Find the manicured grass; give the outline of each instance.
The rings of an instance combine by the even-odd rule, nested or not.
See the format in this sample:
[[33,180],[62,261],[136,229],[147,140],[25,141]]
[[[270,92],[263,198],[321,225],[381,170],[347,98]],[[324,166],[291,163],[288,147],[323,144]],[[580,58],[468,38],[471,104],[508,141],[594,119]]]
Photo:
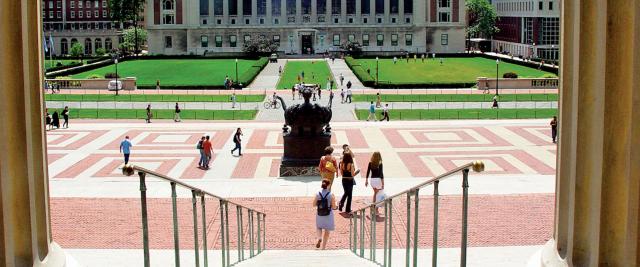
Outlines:
[[[412,110],[404,109],[399,109],[395,110],[390,110],[389,115],[391,120],[442,120],[465,119],[522,119],[545,118],[551,118],[557,115],[558,111],[557,109],[433,109],[429,110],[425,109],[416,109]],[[355,110],[358,120],[366,120],[368,116],[368,110],[364,109]],[[381,112],[375,112],[378,119],[382,117]]]
[[80,61],[76,59],[56,59],[50,60],[48,59],[44,61],[45,68],[48,69],[56,67],[56,66],[58,62],[62,64],[62,66],[65,66],[76,63],[79,63]]
[[[325,60],[315,60],[313,61],[290,61],[286,63],[283,73],[277,85],[277,89],[291,89],[298,81],[298,77],[304,70],[304,79],[301,81],[306,84],[320,84],[321,88],[326,89],[327,82],[327,78],[331,77],[331,73]],[[333,88],[337,87],[335,82]]]
[[[426,59],[423,63],[420,58],[415,62],[412,57],[408,62],[403,59],[394,64],[392,59],[385,58],[379,60],[379,70],[378,74],[380,83],[403,84],[422,84],[475,83],[478,77],[496,78],[496,61],[489,59],[478,57],[473,58],[443,58],[443,63],[441,66],[439,58],[433,59]],[[521,78],[536,78],[554,74],[533,68],[527,67],[505,62],[500,62],[499,69],[500,77],[507,72],[514,72]],[[372,77],[375,79],[376,67],[376,62],[375,58],[368,58],[366,59],[357,59],[356,63],[360,64],[363,70],[369,69]]]
[[[223,86],[226,74],[232,80],[236,81],[235,64],[235,59],[154,59],[152,60],[133,60],[122,62],[118,64],[118,75],[121,77],[137,77],[137,86],[150,87],[155,87],[157,79],[162,87],[187,86]],[[107,66],[73,75],[72,78],[79,79],[83,79],[95,74],[103,76],[107,73],[115,73],[115,65],[112,64]],[[238,61],[238,78],[246,72],[258,61],[242,59]]]
[[[381,94],[381,101],[384,102],[491,102],[494,96],[493,94],[424,94],[420,95],[412,94],[414,95],[406,94],[394,94],[390,95],[386,94]],[[501,94],[499,97],[500,102],[531,101],[558,101],[558,94]],[[377,96],[372,94],[366,95],[353,95],[353,101],[358,102],[364,102],[377,101]]]
[[[254,120],[258,110],[183,110],[180,114],[182,120],[187,120]],[[146,110],[130,109],[70,109],[70,118],[75,119],[79,118],[86,119],[146,119]],[[174,115],[174,110],[153,110],[153,119],[173,119]],[[50,108],[48,112],[52,113],[56,110]],[[60,108],[57,112],[62,112]]]
[[[94,94],[81,95],[67,94],[45,94],[45,100],[52,101],[63,101],[86,102],[155,102],[231,102],[231,95],[126,95],[104,94],[100,95]],[[264,101],[265,95],[236,95],[236,102],[260,102]]]

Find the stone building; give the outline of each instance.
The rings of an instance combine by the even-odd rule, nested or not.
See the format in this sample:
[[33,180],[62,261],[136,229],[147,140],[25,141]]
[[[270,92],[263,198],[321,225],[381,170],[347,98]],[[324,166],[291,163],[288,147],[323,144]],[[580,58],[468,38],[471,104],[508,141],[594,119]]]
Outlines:
[[439,52],[464,52],[464,46],[466,17],[463,0],[151,0],[146,2],[146,26],[148,30],[149,52],[153,54],[203,54],[207,52],[237,53],[242,51],[243,44],[248,41],[263,38],[279,42],[279,52],[295,54],[320,53],[338,51],[341,44],[351,41],[361,43],[365,52],[399,52],[404,51],[424,53],[428,51]]

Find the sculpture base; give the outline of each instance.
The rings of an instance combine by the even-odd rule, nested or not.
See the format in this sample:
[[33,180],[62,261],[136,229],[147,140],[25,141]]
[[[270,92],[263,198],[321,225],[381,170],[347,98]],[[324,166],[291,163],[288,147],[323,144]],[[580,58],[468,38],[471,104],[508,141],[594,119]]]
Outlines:
[[317,166],[285,166],[281,165],[280,168],[280,177],[305,176],[320,176]]

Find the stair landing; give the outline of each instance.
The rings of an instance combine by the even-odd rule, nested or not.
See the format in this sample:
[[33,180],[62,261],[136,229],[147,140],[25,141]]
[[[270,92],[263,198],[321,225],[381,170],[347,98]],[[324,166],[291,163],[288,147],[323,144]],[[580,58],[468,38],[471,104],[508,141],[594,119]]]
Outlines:
[[318,267],[324,266],[328,267],[345,266],[356,266],[360,267],[375,266],[379,266],[369,261],[358,257],[348,250],[268,250],[254,258],[245,261],[234,266],[240,267],[244,266],[279,267],[285,266],[290,267],[305,267],[309,266]]

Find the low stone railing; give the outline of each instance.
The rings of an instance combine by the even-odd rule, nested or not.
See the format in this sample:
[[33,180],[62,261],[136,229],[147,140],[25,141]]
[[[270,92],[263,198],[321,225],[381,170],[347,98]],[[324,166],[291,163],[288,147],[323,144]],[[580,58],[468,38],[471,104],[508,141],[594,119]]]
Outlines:
[[[501,78],[497,81],[499,89],[558,89],[559,83],[559,78]],[[477,86],[479,90],[496,89],[496,78],[477,77]]]
[[[97,89],[99,90],[104,89],[108,89],[109,81],[116,80],[115,78],[111,79],[46,79],[45,82],[49,86],[55,86],[59,85],[61,89]],[[137,86],[136,81],[138,80],[134,77],[128,77],[124,78],[118,78],[117,80],[122,82],[122,90],[136,90]]]

